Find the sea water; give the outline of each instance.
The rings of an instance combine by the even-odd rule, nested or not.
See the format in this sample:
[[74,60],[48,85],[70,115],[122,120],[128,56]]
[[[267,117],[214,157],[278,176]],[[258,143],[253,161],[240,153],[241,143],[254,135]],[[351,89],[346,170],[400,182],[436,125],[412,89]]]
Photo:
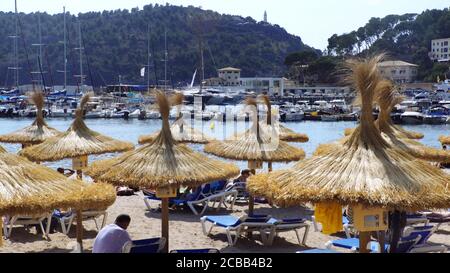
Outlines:
[[[139,136],[153,133],[161,129],[161,120],[142,120],[132,119],[128,120],[120,119],[89,119],[85,121],[88,127],[93,130],[116,139],[131,142],[137,145],[137,141]],[[303,149],[306,153],[307,157],[311,156],[319,144],[332,142],[343,137],[345,129],[357,126],[357,122],[346,122],[342,121],[336,122],[306,121],[296,122],[283,123],[283,125],[299,133],[304,133],[308,135],[310,140],[306,143],[289,143],[292,145]],[[242,132],[250,127],[250,123],[242,121],[237,122],[201,121],[194,121],[193,124],[195,129],[202,130],[206,134],[219,140],[231,137],[236,133]],[[402,127],[408,130],[424,133],[425,137],[419,141],[426,145],[437,148],[442,148],[438,140],[440,135],[450,135],[450,125],[405,125]],[[0,119],[0,134],[6,134],[22,128],[31,124],[34,119],[26,118],[17,118],[13,119]],[[73,119],[46,119],[49,126],[61,131],[65,131],[70,125]],[[71,160],[64,160],[60,161],[45,163],[44,164],[53,168],[61,167],[66,168],[71,168]],[[9,152],[16,153],[22,146],[13,144],[0,144]],[[101,159],[110,158],[118,154],[105,154],[107,155],[89,156],[89,162]],[[295,163],[274,163],[272,168],[277,169],[288,167]],[[199,152],[203,152],[203,145],[197,144],[188,144],[191,148]],[[247,162],[239,161],[233,161],[242,169],[247,168]],[[213,158],[218,158],[213,156],[207,155]]]

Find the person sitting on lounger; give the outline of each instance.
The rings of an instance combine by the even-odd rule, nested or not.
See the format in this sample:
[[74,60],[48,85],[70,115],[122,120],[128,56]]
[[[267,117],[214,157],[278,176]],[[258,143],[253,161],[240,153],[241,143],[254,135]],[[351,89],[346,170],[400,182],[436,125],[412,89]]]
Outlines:
[[132,241],[131,238],[126,230],[130,224],[131,220],[130,215],[122,214],[117,217],[114,224],[107,225],[99,232],[95,240],[93,245],[93,249],[92,253],[121,253],[124,245],[128,242]]
[[241,171],[241,175],[237,178],[232,181],[228,186],[227,184],[227,190],[233,189],[238,191],[238,196],[241,197],[247,197],[250,195],[247,193],[246,184],[248,177],[250,177],[251,173],[251,171],[247,169]]

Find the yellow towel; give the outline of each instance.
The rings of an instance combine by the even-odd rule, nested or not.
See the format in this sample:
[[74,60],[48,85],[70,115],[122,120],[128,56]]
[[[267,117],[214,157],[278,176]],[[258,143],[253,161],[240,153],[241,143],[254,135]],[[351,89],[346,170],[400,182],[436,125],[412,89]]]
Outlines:
[[213,130],[214,130],[215,126],[215,124],[216,123],[212,122],[210,124],[210,129]]
[[315,209],[315,218],[316,222],[320,222],[322,225],[322,233],[327,234],[332,234],[338,232],[342,230],[342,206],[337,203],[319,203],[321,204],[316,204]]

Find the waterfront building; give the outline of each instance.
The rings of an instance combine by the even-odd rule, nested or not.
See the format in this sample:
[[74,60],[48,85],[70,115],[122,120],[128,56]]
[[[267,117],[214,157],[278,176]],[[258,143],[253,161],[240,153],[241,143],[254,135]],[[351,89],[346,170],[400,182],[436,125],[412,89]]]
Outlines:
[[227,67],[218,70],[218,74],[219,78],[223,80],[223,82],[222,80],[224,86],[237,86],[241,84],[240,79],[241,81],[241,69],[231,67]]
[[389,79],[397,83],[409,83],[413,82],[417,76],[418,70],[418,65],[398,60],[393,61],[388,61],[380,62],[378,66],[380,71],[381,75],[388,79]]
[[450,61],[450,38],[443,38],[441,39],[435,39],[431,41],[431,50],[429,54],[430,59],[434,61],[444,62],[446,61]]
[[241,78],[241,84],[243,88],[247,91],[253,91],[259,94],[277,95],[282,96],[284,95],[284,84],[287,79],[283,78],[267,77],[255,77],[251,78]]

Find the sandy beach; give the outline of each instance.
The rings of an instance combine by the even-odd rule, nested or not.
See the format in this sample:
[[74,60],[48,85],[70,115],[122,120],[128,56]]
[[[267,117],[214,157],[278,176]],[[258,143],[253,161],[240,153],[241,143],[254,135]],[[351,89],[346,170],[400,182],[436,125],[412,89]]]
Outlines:
[[[274,241],[273,246],[264,246],[256,232],[252,239],[240,238],[235,246],[228,246],[226,236],[220,228],[216,228],[209,237],[204,235],[201,228],[200,216],[196,216],[187,208],[170,212],[170,241],[169,250],[178,249],[216,248],[225,253],[289,253],[310,248],[323,248],[326,241],[345,237],[344,232],[328,236],[314,230],[312,223],[308,221],[311,226],[307,241],[307,247],[299,245],[294,232],[281,233]],[[76,241],[76,226],[72,227],[70,232],[66,237],[58,226],[57,232],[49,235],[49,240],[44,239],[41,234],[36,234],[35,227],[28,230],[22,227],[14,228],[11,237],[4,241],[4,246],[0,249],[0,253],[42,253],[68,253],[72,251]],[[125,197],[118,197],[115,203],[108,210],[107,224],[112,223],[117,215],[124,213],[129,214],[132,220],[128,231],[133,239],[141,239],[159,237],[161,233],[160,213],[148,211],[143,201],[143,196],[141,192],[133,196]],[[305,217],[309,219],[313,212],[306,207],[288,208],[272,208],[267,205],[256,204],[254,213],[269,214],[275,217]],[[97,232],[93,221],[85,221],[84,226],[84,244],[85,252],[90,253]],[[450,249],[450,225],[442,225],[438,231],[431,237],[429,241],[436,244],[444,245]],[[246,204],[237,204],[233,211],[222,209],[218,211],[210,209],[204,214],[209,215],[231,214],[239,216],[246,213],[247,208]],[[152,207],[158,206],[158,202],[152,202]],[[299,234],[303,236],[303,229]]]

